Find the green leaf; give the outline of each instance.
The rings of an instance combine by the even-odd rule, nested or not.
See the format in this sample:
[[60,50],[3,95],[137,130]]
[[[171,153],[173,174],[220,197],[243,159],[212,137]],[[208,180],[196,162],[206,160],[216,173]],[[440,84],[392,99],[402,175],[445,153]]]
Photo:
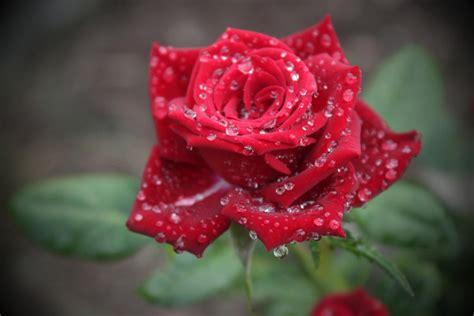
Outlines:
[[402,272],[399,270],[397,266],[386,258],[374,248],[365,241],[361,239],[357,239],[354,237],[347,231],[347,235],[345,239],[334,238],[330,238],[332,246],[333,245],[349,251],[357,255],[365,258],[370,261],[375,263],[386,272],[395,280],[396,280],[407,293],[412,296],[414,295],[413,291],[408,281]]
[[310,311],[320,294],[313,284],[311,279],[309,279],[293,256],[289,256],[282,260],[277,260],[272,255],[267,253],[262,247],[257,247],[253,260],[253,270],[252,268],[254,302],[259,315],[278,316],[294,316],[309,315]]
[[451,221],[439,200],[426,190],[416,185],[404,181],[400,181],[394,185],[387,191],[375,198],[362,209],[353,210],[350,217],[354,218],[361,230],[365,233],[367,237],[387,245],[404,247],[419,252],[423,252],[436,255],[449,254],[457,250],[456,234]]
[[196,258],[195,256],[185,253],[176,256],[174,260],[163,270],[157,270],[146,280],[139,290],[145,299],[153,303],[169,307],[195,303],[217,294],[233,285],[236,278],[241,272],[241,266],[237,258],[229,246],[211,245],[202,258]]
[[117,259],[128,255],[136,251],[142,246],[146,239],[142,236],[130,233],[126,228],[125,223],[133,203],[139,184],[138,180],[127,176],[115,175],[80,175],[46,180],[28,187],[17,193],[11,201],[11,210],[16,221],[20,227],[32,241],[56,253],[90,259]]
[[392,316],[418,315],[416,316],[428,316],[436,314],[436,306],[442,294],[443,284],[441,276],[436,267],[431,262],[423,262],[417,257],[403,258],[399,263],[401,269],[409,278],[417,297],[407,299],[405,294],[394,281],[384,276],[380,276],[374,275],[369,281],[367,286],[372,293],[377,293],[377,297],[383,301],[388,307]]
[[416,46],[408,46],[389,58],[387,60],[373,77],[363,95],[364,99],[380,113],[383,118],[387,120],[390,126],[397,131],[406,131],[415,129],[423,134],[423,149],[417,161],[423,162],[431,166],[452,171],[465,169],[471,164],[466,152],[470,147],[459,128],[459,125],[445,108],[444,87],[440,72],[433,57],[425,50]]
[[245,280],[245,285],[249,308],[251,312],[253,309],[253,290],[251,273],[252,265],[252,256],[255,248],[256,242],[249,237],[249,233],[246,229],[239,225],[233,224],[231,227],[231,232],[232,240],[234,247],[241,262],[244,268]]

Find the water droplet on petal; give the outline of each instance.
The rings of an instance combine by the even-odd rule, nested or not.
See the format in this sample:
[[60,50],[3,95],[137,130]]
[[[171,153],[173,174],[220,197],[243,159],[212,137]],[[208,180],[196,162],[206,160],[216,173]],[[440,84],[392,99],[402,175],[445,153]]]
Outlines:
[[385,173],[385,177],[387,180],[391,180],[391,181],[396,179],[397,177],[397,172],[395,170],[391,169],[389,170]]
[[398,165],[398,160],[394,158],[390,158],[392,159],[387,160],[385,164],[385,167],[388,169],[393,169],[397,167]]
[[258,237],[256,232],[254,231],[249,231],[249,236],[252,240],[256,240]]
[[332,220],[329,222],[329,226],[332,230],[336,230],[338,229],[340,225],[338,221],[336,220]]
[[288,182],[284,185],[284,189],[288,191],[291,191],[295,186],[296,185],[292,182]]
[[281,259],[288,255],[288,248],[284,245],[283,245],[276,247],[273,251],[273,255],[277,258]]
[[285,67],[289,72],[290,70],[290,72],[294,70],[294,64],[290,61],[286,61],[285,63]]
[[230,90],[234,91],[238,90],[240,86],[239,87],[239,83],[235,80],[232,80],[230,84]]
[[385,151],[391,151],[395,150],[398,146],[398,144],[392,140],[389,139],[382,143],[382,149]]
[[356,83],[357,79],[357,76],[350,72],[349,71],[346,75],[345,80],[347,84],[351,85],[355,83]]
[[254,149],[249,145],[245,145],[243,149],[243,154],[247,156],[253,155],[254,153]]
[[346,89],[343,94],[343,100],[347,102],[351,102],[352,101],[354,97],[354,93],[353,90],[349,89]]
[[184,111],[184,116],[187,118],[191,119],[195,119],[196,117],[196,112],[191,109],[187,108]]
[[216,139],[217,137],[215,133],[211,132],[207,135],[206,139],[207,137],[207,140],[212,141]]
[[276,194],[281,195],[285,192],[285,188],[283,187],[277,187],[275,190]]
[[134,218],[136,220],[134,221],[139,221],[143,220],[143,215],[141,214],[136,214]]
[[313,223],[317,226],[321,227],[324,223],[324,219],[320,218],[315,218],[317,219],[314,219]]
[[294,81],[298,81],[299,79],[299,74],[296,72],[292,72],[291,75],[291,79]]
[[322,34],[320,40],[321,45],[325,47],[327,47],[331,46],[331,37],[327,34]]
[[201,234],[197,237],[199,238],[197,239],[199,243],[203,244],[207,243],[209,239],[207,235],[203,234]]
[[222,197],[220,200],[220,204],[223,206],[227,205],[229,202],[229,198],[226,196]]
[[169,216],[169,220],[174,224],[178,224],[182,221],[181,217],[177,214],[175,213],[171,213]]
[[357,195],[358,197],[361,202],[365,202],[369,200],[369,199],[372,194],[372,192],[367,188],[363,188],[365,189],[360,190]]
[[249,60],[245,62],[240,64],[237,66],[238,70],[244,74],[249,75],[253,73],[254,72],[254,68],[252,62]]
[[237,136],[239,134],[239,130],[238,127],[237,127],[233,125],[228,125],[226,128],[225,133],[229,136]]

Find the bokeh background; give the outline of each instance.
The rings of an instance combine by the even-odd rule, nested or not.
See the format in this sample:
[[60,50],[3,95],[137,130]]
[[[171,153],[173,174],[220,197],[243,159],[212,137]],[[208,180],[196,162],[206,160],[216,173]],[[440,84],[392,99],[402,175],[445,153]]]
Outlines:
[[[3,3],[0,33],[2,38],[0,84],[0,145],[1,170],[0,185],[0,314],[6,316],[33,313],[40,315],[246,315],[245,298],[217,300],[172,310],[150,305],[134,294],[136,286],[161,261],[154,247],[148,247],[134,256],[118,263],[98,264],[59,257],[45,252],[31,244],[15,226],[3,205],[10,195],[24,184],[51,176],[84,172],[109,171],[140,175],[155,136],[148,105],[148,57],[152,41],[175,46],[198,46],[210,44],[228,26],[249,29],[279,36],[283,36],[316,23],[327,13],[331,14],[337,32],[351,62],[362,66],[365,82],[385,58],[405,45],[415,43],[427,48],[438,61],[446,86],[447,106],[463,125],[472,126],[474,119],[474,104],[472,48],[474,43],[472,11],[468,1],[350,0],[277,1],[225,0],[123,1],[101,0],[46,0]],[[473,184],[472,176],[466,175],[461,180],[442,175],[432,183],[459,209],[468,210],[473,204],[472,195],[466,194],[466,188]],[[469,288],[461,294],[460,301],[469,301]],[[467,253],[461,265],[470,263]]]

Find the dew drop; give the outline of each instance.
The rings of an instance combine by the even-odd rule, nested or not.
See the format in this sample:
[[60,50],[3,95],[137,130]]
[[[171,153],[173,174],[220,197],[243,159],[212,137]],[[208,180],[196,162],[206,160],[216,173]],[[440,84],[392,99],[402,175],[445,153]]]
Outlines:
[[361,202],[365,202],[369,200],[369,199],[372,194],[372,192],[367,188],[363,188],[365,189],[360,190],[357,195],[358,197]]
[[212,141],[216,139],[217,137],[215,133],[211,132],[207,135],[206,139],[207,137],[207,140]]
[[286,61],[285,63],[285,67],[289,72],[290,70],[290,72],[294,70],[294,64],[290,61]]
[[143,220],[143,215],[141,214],[136,214],[134,218],[136,222],[137,221],[138,222]]
[[207,235],[204,234],[200,234],[198,237],[197,241],[202,244],[203,244],[207,243],[209,239]]
[[241,217],[238,222],[240,223],[238,224],[244,225],[246,224],[248,220],[247,219],[246,217]]
[[327,47],[331,46],[331,37],[327,34],[322,34],[320,40],[321,45],[325,47]]
[[243,154],[247,156],[253,155],[254,154],[254,150],[252,146],[248,145],[245,145],[243,149]]
[[289,251],[288,252],[288,248],[284,245],[283,245],[276,247],[273,251],[273,255],[277,258],[281,259],[287,256]]
[[382,143],[382,149],[385,151],[391,151],[395,150],[398,146],[398,144],[392,140],[389,139]]
[[291,75],[291,79],[294,81],[298,81],[299,79],[299,74],[296,72],[292,72]]
[[238,90],[240,86],[239,87],[239,83],[235,80],[232,80],[230,84],[230,90],[234,91]]
[[196,112],[191,109],[187,108],[184,111],[184,116],[189,119],[195,119],[196,117]]
[[284,189],[288,191],[291,191],[295,186],[296,185],[292,182],[288,182],[284,185]]
[[223,207],[224,206],[228,205],[229,201],[229,198],[226,196],[225,196],[220,199],[220,203]]
[[343,94],[343,100],[347,102],[351,102],[352,101],[354,97],[354,93],[353,90],[349,89],[346,89]]
[[249,236],[252,240],[256,240],[258,237],[256,232],[254,231],[249,231]]
[[239,71],[243,73],[243,74],[250,75],[254,72],[254,68],[252,63],[249,59],[249,61],[247,61],[238,65],[237,67]]
[[338,229],[340,225],[338,221],[336,220],[332,220],[329,222],[329,226],[332,230],[336,230]]
[[345,80],[347,84],[351,85],[355,83],[356,83],[357,79],[357,76],[350,72],[348,72],[345,77]]
[[395,170],[392,169],[388,170],[385,174],[385,178],[388,180],[395,180],[397,177],[397,172]]
[[316,220],[315,218],[313,222],[316,226],[321,227],[324,223],[324,219],[320,218],[316,218]]
[[402,153],[408,154],[411,153],[411,148],[407,145],[405,145],[402,149]]
[[394,158],[390,158],[392,159],[387,160],[385,164],[385,167],[388,169],[393,169],[397,167],[398,165],[398,160]]
[[140,190],[137,195],[137,200],[140,201],[144,201],[146,198],[145,193],[141,190]]
[[284,194],[285,190],[285,188],[283,187],[278,187],[275,189],[275,193],[279,195],[280,195]]
[[177,214],[175,213],[171,213],[169,216],[169,220],[174,224],[178,224],[182,221],[181,217]]
[[228,125],[226,128],[225,133],[229,136],[237,136],[239,133],[239,131],[237,127],[233,125]]

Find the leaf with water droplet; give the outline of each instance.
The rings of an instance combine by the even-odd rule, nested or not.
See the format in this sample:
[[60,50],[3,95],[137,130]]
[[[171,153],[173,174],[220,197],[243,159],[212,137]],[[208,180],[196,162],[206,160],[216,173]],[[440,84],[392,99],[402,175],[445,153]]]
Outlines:
[[411,296],[414,296],[414,293],[408,281],[405,276],[394,263],[386,258],[372,246],[366,241],[362,239],[356,238],[348,231],[346,231],[346,238],[344,239],[336,238],[332,237],[328,238],[332,245],[349,251],[359,256],[363,257],[372,262],[375,263],[386,272],[395,280],[399,283],[402,288]]
[[146,241],[145,237],[130,233],[125,227],[125,223],[139,187],[138,179],[131,177],[119,175],[80,175],[49,179],[27,187],[16,194],[13,198],[10,205],[14,217],[19,226],[32,241],[53,252],[65,255],[93,259],[118,259],[131,254],[138,250]]

